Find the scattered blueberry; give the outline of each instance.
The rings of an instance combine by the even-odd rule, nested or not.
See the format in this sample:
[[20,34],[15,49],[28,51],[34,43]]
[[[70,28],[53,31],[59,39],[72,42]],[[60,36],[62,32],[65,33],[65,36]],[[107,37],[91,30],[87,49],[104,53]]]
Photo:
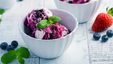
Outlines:
[[18,1],[22,1],[24,0],[20,0]]
[[13,45],[15,49],[18,45],[18,42],[14,40],[14,41],[11,42],[11,45]]
[[108,37],[112,37],[113,35],[113,31],[112,30],[108,30],[106,33]]
[[93,37],[95,40],[99,40],[101,36],[99,33],[95,33],[94,32]]
[[102,38],[102,42],[106,42],[108,40],[108,36],[107,35],[103,35]]
[[12,45],[8,45],[7,47],[7,51],[14,50],[14,46]]
[[6,42],[2,42],[4,43],[1,43],[0,48],[1,46],[1,49],[5,50],[8,45]]
[[72,4],[72,1],[68,1],[68,3]]

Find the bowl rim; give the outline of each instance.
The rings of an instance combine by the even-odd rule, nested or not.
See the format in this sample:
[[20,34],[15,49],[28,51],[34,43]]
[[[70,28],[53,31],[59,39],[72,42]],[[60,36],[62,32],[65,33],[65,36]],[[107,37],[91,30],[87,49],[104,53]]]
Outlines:
[[[76,25],[73,31],[67,35],[63,37],[55,39],[47,39],[49,40],[41,39],[37,39],[32,37],[28,35],[23,32],[20,25],[21,25],[21,22],[25,19],[21,19],[18,25],[18,27],[19,31],[27,37],[34,40],[39,41],[39,40],[42,41],[54,41],[63,39],[69,36],[73,33],[75,32],[78,27],[78,23],[77,19],[74,15],[67,11],[60,9],[48,9],[51,10],[55,10],[65,12],[69,14],[74,18]],[[24,18],[25,18],[25,17],[24,16]]]
[[71,4],[64,2],[63,2],[59,0],[55,0],[53,1],[57,1],[64,4],[69,5],[84,5],[91,4],[98,1],[100,0],[93,0],[92,2],[92,0],[86,3],[80,4]]

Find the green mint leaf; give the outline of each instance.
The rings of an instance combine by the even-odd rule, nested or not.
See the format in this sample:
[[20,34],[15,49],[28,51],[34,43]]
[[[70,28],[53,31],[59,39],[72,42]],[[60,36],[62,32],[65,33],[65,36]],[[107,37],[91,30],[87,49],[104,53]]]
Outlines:
[[16,51],[17,56],[20,56],[20,52],[18,48]]
[[14,58],[15,60],[17,56],[15,50],[12,50],[4,54],[1,58],[1,62],[5,64],[6,64],[14,60]]
[[4,10],[0,10],[0,15],[4,13],[5,11]]
[[18,60],[20,64],[24,64],[25,63],[24,59],[20,56],[18,56]]
[[49,20],[49,24],[53,24],[53,21]]
[[20,56],[25,58],[29,58],[30,57],[30,53],[28,49],[24,47],[20,47],[20,48],[16,50],[16,54]]
[[107,13],[108,14],[112,16],[113,16],[113,8],[112,8],[108,10]]
[[0,19],[0,23],[2,21],[1,17]]
[[51,25],[49,23],[47,20],[42,20],[37,24],[37,28],[45,28]]
[[62,19],[60,17],[53,15],[54,16],[50,16],[48,19],[50,22],[50,20],[53,21],[53,25],[54,24],[60,21]]

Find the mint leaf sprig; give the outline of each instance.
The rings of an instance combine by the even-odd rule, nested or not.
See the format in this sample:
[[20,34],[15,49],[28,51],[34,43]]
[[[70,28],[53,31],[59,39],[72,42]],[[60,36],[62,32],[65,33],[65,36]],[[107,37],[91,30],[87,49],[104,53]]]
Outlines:
[[45,18],[45,20],[41,20],[37,25],[37,28],[45,28],[49,26],[51,25],[49,24],[54,24],[60,21],[62,19],[60,17],[53,15],[54,16],[50,16],[47,21]]
[[0,23],[2,21],[1,17],[0,19]]
[[[0,15],[2,15],[5,11],[4,10],[0,10]],[[0,19],[0,23],[2,21],[1,17]]]
[[28,49],[24,47],[20,47],[20,48],[16,50],[12,50],[4,54],[1,58],[1,62],[5,64],[7,64],[11,62],[12,61],[17,58],[20,64],[24,64],[25,62],[23,58],[29,58],[30,57],[30,53]]
[[0,15],[2,15],[5,11],[4,10],[0,10]]
[[106,9],[107,13],[108,14],[112,16],[113,16],[113,7],[109,9],[108,10],[108,6]]

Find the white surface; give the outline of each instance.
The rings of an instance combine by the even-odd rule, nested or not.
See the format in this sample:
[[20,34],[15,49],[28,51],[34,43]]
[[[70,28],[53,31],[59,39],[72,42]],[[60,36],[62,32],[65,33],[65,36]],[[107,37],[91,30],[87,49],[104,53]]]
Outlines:
[[[103,0],[101,5],[100,6],[98,10],[94,16],[88,23],[80,24],[79,25],[77,31],[75,35],[76,36],[73,41],[72,43],[67,50],[63,55],[55,59],[53,59],[49,60],[40,58],[35,55],[31,52],[31,57],[29,59],[25,59],[25,64],[113,64],[113,40],[111,37],[108,41],[108,42],[102,44],[101,41],[102,40],[96,41],[92,40],[93,31],[92,33],[91,31],[91,27],[97,14],[101,12],[105,12],[106,11],[106,7],[113,7],[113,1],[111,0]],[[44,7],[51,8],[56,8],[55,4],[54,4],[53,0],[24,0],[21,2],[17,2],[12,8],[8,10],[3,14],[2,19],[3,20],[0,24],[0,43],[5,42],[3,41],[8,42],[9,45],[13,39],[18,41],[20,46],[22,45],[26,46],[20,35],[19,31],[18,30],[18,23],[23,17],[24,16],[33,9],[44,6]],[[0,50],[0,57],[7,51]],[[8,64],[19,64],[17,60],[10,63]],[[100,33],[102,34],[100,35],[105,34],[106,31]],[[113,29],[113,26],[110,28],[108,29]],[[1,61],[0,64],[2,64]]]
[[12,7],[13,7],[13,6],[16,2],[16,0],[0,0],[0,9],[8,9]]

